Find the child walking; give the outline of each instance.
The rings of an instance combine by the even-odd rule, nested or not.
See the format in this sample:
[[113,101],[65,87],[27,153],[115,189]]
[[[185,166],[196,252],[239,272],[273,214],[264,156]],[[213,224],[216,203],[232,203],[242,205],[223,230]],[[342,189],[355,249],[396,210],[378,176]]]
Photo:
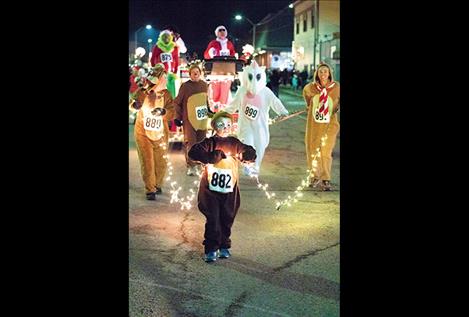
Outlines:
[[238,160],[245,163],[253,163],[256,158],[256,152],[254,148],[243,143],[233,136],[229,136],[232,125],[232,115],[223,111],[219,111],[212,118],[211,125],[217,135],[205,139],[201,142],[193,145],[189,151],[188,155],[192,160],[201,162],[205,165],[198,193],[198,208],[206,217],[205,231],[203,244],[206,262],[213,262],[220,258],[230,258],[231,238],[231,228],[240,205],[240,196],[238,184]]

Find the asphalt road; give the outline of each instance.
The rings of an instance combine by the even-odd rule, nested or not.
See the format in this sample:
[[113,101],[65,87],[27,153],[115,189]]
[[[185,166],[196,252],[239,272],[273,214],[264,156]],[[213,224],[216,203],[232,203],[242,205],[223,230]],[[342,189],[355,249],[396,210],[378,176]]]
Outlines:
[[[306,176],[306,161],[304,144],[305,114],[278,123],[271,125],[271,140],[263,161],[260,182],[269,184],[268,191],[276,194],[275,198],[269,200],[253,179],[240,175],[241,206],[232,229],[232,257],[209,265],[203,261],[203,236],[205,219],[195,206],[188,210],[181,210],[178,203],[170,204],[169,184],[163,188],[163,194],[158,196],[156,201],[149,201],[145,199],[133,134],[133,124],[129,126],[129,316],[332,316],[339,316],[339,296],[340,282],[339,273],[340,181],[339,177],[340,155],[340,139],[334,149],[332,192],[320,192],[310,188],[305,189],[301,198],[290,207],[284,206],[277,211],[275,201],[284,199],[293,193]],[[173,148],[169,155],[174,168],[173,180],[177,181],[187,196],[190,188],[196,189],[194,182],[198,178],[185,175],[184,157],[180,149]],[[305,109],[302,98],[281,89],[280,98],[290,112]]]

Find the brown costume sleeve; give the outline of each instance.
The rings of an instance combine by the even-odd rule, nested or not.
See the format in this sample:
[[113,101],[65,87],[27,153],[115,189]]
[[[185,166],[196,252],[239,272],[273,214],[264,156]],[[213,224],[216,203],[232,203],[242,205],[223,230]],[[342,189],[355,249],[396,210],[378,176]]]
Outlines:
[[175,118],[179,120],[183,120],[183,104],[184,100],[185,90],[186,85],[184,84],[182,84],[179,91],[177,96],[176,97],[173,101],[173,104],[175,112]]
[[202,141],[193,145],[189,151],[188,153],[188,157],[193,160],[205,164],[209,163],[210,159],[210,154],[214,149],[214,143],[212,138],[208,138],[210,139],[205,139]]
[[167,89],[165,92],[165,97],[164,95],[165,101],[164,107],[166,110],[166,120],[169,120],[167,121],[174,119],[175,115],[175,108],[171,94]]
[[331,94],[333,99],[333,113],[336,113],[339,107],[340,99],[340,86],[336,81],[336,87],[333,94]]
[[311,98],[312,96],[308,93],[310,89],[311,85],[309,84],[305,86],[303,90],[303,97],[306,103],[306,108],[308,109],[310,104]]
[[243,163],[244,162],[250,162],[255,161],[256,157],[257,157],[255,149],[251,146],[243,143],[237,139],[236,140],[238,141],[237,148],[237,154],[241,154]]

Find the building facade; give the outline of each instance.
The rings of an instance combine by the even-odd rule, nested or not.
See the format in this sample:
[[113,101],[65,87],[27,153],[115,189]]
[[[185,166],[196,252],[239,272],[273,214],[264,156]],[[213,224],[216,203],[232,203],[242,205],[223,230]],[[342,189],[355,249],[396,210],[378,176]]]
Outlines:
[[340,0],[299,0],[294,2],[294,38],[292,44],[292,57],[295,64],[295,69],[300,71],[307,70],[310,77],[314,71],[314,66],[322,62],[328,63],[333,69],[334,75],[336,80],[340,81]]

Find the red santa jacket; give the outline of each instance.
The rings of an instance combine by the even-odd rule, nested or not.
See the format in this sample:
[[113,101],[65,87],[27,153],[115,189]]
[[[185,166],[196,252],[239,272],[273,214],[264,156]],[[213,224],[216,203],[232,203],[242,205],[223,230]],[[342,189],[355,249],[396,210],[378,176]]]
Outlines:
[[160,63],[164,64],[165,68],[165,69],[168,73],[169,71],[175,74],[177,73],[179,58],[179,52],[177,46],[175,46],[171,52],[166,53],[161,50],[157,45],[155,45],[152,51],[152,56],[150,62],[152,67],[158,63]]
[[[207,48],[204,53],[204,58],[206,59],[210,59],[214,56],[234,56],[235,54],[235,50],[234,46],[231,41],[227,40],[226,47],[226,51],[222,51],[222,46],[219,40],[213,40],[208,44]],[[214,55],[212,57],[209,52],[213,48],[212,52],[213,51]]]

